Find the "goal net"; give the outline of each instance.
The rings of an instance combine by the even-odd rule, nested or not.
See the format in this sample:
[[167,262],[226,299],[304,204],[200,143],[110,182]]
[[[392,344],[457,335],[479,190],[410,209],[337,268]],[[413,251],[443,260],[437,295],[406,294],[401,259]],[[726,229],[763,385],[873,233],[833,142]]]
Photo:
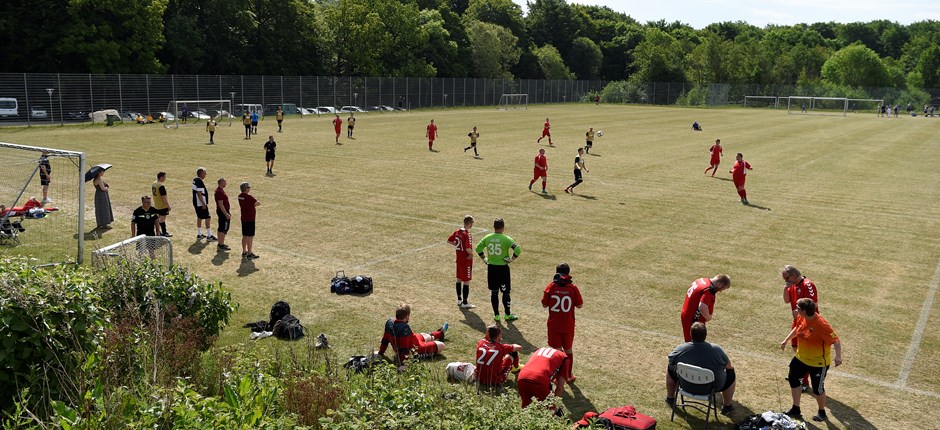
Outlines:
[[220,125],[224,125],[231,126],[233,115],[232,105],[230,100],[195,100],[187,101],[182,100],[178,101],[170,101],[166,110],[164,126],[166,129],[172,127],[177,128],[182,124],[203,124],[211,118],[215,118],[215,121]]
[[778,97],[774,96],[745,96],[743,106],[749,108],[770,108],[775,109],[779,107]]
[[173,255],[172,244],[168,238],[160,236],[154,236],[138,235],[138,236],[95,250],[92,255],[92,262],[95,268],[113,268],[119,265],[131,263],[131,264],[146,260],[150,260],[168,267],[173,265]]
[[85,153],[0,142],[0,246],[0,255],[19,255],[33,258],[39,264],[64,263],[82,263],[86,235],[84,231],[85,219],[85,189],[84,172],[86,168]]
[[849,108],[848,98],[826,97],[809,97],[791,96],[787,98],[788,114],[805,114],[828,115],[837,115],[846,116]]
[[501,94],[501,96],[498,105],[498,110],[521,109],[527,109],[528,101],[528,94]]
[[869,113],[878,114],[880,111],[880,107],[884,104],[884,100],[880,99],[848,99],[849,104],[848,113]]

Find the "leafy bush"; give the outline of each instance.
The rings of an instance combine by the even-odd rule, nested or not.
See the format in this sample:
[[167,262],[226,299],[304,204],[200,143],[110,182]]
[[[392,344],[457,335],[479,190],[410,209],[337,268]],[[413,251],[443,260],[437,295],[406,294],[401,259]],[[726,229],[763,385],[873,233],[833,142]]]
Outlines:
[[[232,301],[231,293],[222,288],[219,282],[207,282],[192,274],[186,269],[180,266],[166,267],[150,261],[144,261],[139,263],[119,265],[101,277],[98,286],[104,295],[105,302],[114,309],[122,309],[128,306],[135,306],[138,314],[148,321],[158,318],[164,319],[193,317],[197,320],[202,331],[201,348],[206,349],[211,343],[209,339],[218,335],[227,323],[236,306]],[[118,317],[131,317],[133,314],[119,314]],[[167,313],[160,316],[158,310]]]
[[0,261],[0,386],[6,387],[0,395],[0,408],[5,410],[10,407],[17,389],[26,389],[30,392],[37,393],[38,397],[74,399],[81,389],[72,379],[73,372],[80,370],[87,354],[95,351],[103,333],[108,313],[88,271],[69,265],[37,269],[28,259],[7,259]]
[[611,103],[644,103],[648,101],[647,84],[634,81],[615,81],[607,84],[601,91],[601,96],[603,101]]
[[684,92],[677,97],[676,104],[682,106],[702,106],[707,105],[709,89],[708,85],[696,85],[685,92]]

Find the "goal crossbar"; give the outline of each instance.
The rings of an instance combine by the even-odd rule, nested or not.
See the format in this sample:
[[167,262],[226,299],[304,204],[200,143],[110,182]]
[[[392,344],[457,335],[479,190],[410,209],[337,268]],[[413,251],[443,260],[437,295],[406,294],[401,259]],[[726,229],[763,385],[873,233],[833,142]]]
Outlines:
[[842,116],[847,116],[849,108],[849,99],[842,97],[826,97],[804,96],[789,96],[787,99],[787,113],[790,114],[800,113],[805,114],[810,113],[820,115],[831,115],[841,113]]
[[528,94],[524,93],[520,94],[512,94],[502,93],[497,108],[498,110],[519,109],[527,109],[528,101]]
[[[169,127],[179,128],[182,113],[182,109],[185,105],[190,112],[204,110],[210,117],[214,117],[217,123],[232,126],[233,111],[231,100],[223,99],[217,100],[174,100],[169,102],[167,109],[167,113],[172,114],[174,119],[164,121],[164,128],[171,128]],[[187,123],[189,119],[196,121],[206,121],[207,119],[192,118],[187,118]]]

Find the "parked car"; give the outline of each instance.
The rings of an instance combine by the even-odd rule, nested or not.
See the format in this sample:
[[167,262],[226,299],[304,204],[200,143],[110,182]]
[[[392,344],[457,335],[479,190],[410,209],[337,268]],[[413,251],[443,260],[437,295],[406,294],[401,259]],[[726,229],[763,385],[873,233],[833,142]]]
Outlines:
[[195,118],[201,120],[206,120],[210,119],[210,117],[208,113],[203,109],[195,109],[197,110],[192,110],[188,113],[191,118]]
[[48,114],[45,108],[38,106],[34,106],[30,108],[30,117],[36,119],[44,119],[48,118]]
[[340,112],[348,112],[365,113],[366,111],[361,108],[362,107],[354,106],[343,106],[340,110]]
[[72,111],[68,112],[65,112],[63,116],[65,120],[87,121],[90,119],[88,113],[80,111]]
[[320,106],[316,108],[320,114],[331,114],[338,113],[337,109],[335,107],[329,106]]
[[167,121],[174,121],[176,120],[176,116],[168,112],[160,112],[159,115],[156,115],[156,119],[157,119],[162,116]]
[[121,116],[124,121],[136,122],[138,114],[139,115],[145,118],[145,116],[138,112],[124,111],[122,113],[121,111]]
[[312,115],[317,113],[307,108],[298,107],[296,108],[299,114],[304,115]]

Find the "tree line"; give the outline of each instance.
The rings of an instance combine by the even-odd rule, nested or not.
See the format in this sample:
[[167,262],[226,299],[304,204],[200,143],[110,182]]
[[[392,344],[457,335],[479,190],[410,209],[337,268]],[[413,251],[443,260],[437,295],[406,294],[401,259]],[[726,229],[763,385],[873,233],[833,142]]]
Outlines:
[[820,84],[904,88],[940,88],[940,21],[923,21],[905,25],[885,20],[849,23],[828,22],[759,28],[741,21],[714,23],[699,31],[682,22],[641,22],[605,7],[570,4],[563,0],[533,0],[526,15],[512,0],[251,0],[240,2],[185,0],[88,1],[10,0],[0,18],[0,32],[10,43],[0,46],[0,72],[231,74],[456,77],[632,80],[638,82],[732,83],[745,84]]

